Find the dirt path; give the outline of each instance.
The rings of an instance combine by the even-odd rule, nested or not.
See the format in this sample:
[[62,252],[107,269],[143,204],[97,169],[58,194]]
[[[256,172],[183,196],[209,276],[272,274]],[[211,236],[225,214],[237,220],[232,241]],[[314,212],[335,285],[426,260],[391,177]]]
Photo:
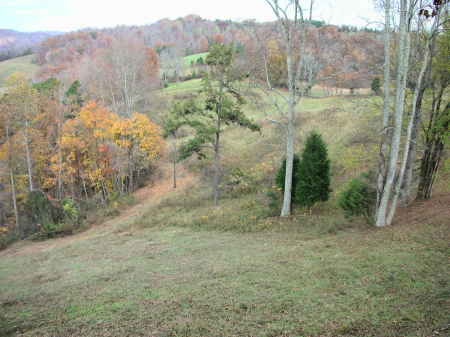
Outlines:
[[162,176],[156,183],[146,186],[138,190],[133,194],[138,203],[122,211],[120,215],[99,224],[94,224],[86,231],[70,236],[48,240],[40,242],[21,241],[0,252],[0,257],[5,256],[17,256],[33,254],[37,252],[50,250],[57,247],[65,246],[77,241],[89,239],[97,236],[109,234],[113,231],[114,225],[143,215],[148,209],[161,201],[166,196],[171,193],[176,193],[192,186],[195,176],[184,168],[180,167],[178,171],[177,184],[177,189],[173,189],[173,186],[170,165],[166,164],[160,168]]

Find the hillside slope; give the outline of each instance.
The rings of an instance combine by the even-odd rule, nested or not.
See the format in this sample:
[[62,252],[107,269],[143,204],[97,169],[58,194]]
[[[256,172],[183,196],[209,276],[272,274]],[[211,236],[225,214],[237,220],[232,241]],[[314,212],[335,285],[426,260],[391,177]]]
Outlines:
[[[244,173],[245,184],[225,188],[220,207],[214,207],[210,200],[207,169],[208,161],[189,160],[181,170],[178,190],[171,189],[169,167],[163,170],[167,174],[154,186],[137,192],[138,204],[119,217],[75,236],[36,243],[20,243],[0,253],[0,336],[36,336],[96,336],[312,336],[317,337],[360,336],[392,336],[403,337],[448,336],[449,298],[448,287],[449,193],[439,193],[434,200],[400,211],[395,226],[377,231],[357,219],[349,222],[335,206],[336,196],[350,178],[369,168],[376,149],[377,99],[369,97],[330,97],[319,99],[305,99],[300,106],[298,149],[310,130],[319,130],[328,144],[333,166],[333,199],[315,208],[312,215],[306,215],[299,209],[288,220],[272,216],[266,193],[272,186],[274,171],[279,165],[283,147],[278,129],[265,119],[270,109],[261,98],[246,106],[247,113],[264,125],[262,135],[231,127],[224,136],[224,169],[228,173],[237,167]],[[163,93],[168,96],[177,95],[177,88],[169,88]]]
[[[0,253],[0,336],[281,336],[448,336],[449,297],[446,289],[448,265],[442,262],[448,258],[448,218],[444,216],[412,225],[404,223],[382,231],[350,231],[307,239],[302,233],[260,233],[246,234],[200,231],[177,227],[158,229],[130,230],[129,223],[135,221],[135,213],[98,227],[76,237],[34,244]],[[436,212],[443,212],[444,208],[433,200],[413,210],[418,216],[432,204]],[[151,208],[157,213],[157,207],[146,200],[139,210]]]
[[27,50],[34,50],[41,42],[50,37],[59,34],[59,32],[21,32],[13,30],[5,29],[0,29],[0,56],[6,56],[10,57],[12,56],[19,55]]

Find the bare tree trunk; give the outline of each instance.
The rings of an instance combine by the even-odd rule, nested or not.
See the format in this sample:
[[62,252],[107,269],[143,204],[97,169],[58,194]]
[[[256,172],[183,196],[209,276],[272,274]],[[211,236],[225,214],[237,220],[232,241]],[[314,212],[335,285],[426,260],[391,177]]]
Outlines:
[[390,50],[390,39],[391,5],[390,0],[385,0],[385,20],[384,43],[384,56],[385,60],[384,65],[384,95],[383,118],[383,124],[382,128],[380,152],[379,156],[378,165],[377,192],[377,208],[380,206],[381,198],[384,189],[384,185],[386,180],[387,168],[386,169],[388,148],[391,142],[388,136],[390,134],[389,129],[389,124],[391,115],[390,108],[390,65],[391,61]]
[[[420,200],[425,200],[431,198],[432,189],[441,160],[444,149],[444,143],[442,138],[435,127],[436,120],[439,120],[441,102],[444,88],[441,88],[438,95],[437,102],[433,104],[433,109],[426,135],[426,148],[421,162],[420,173],[420,179],[418,188],[417,199]],[[449,130],[449,121],[447,121],[445,125],[442,126],[444,130]],[[443,111],[450,111],[450,103],[447,104]]]
[[401,0],[401,6],[399,42],[399,47],[397,56],[398,62],[398,68],[396,82],[395,118],[392,139],[392,144],[389,159],[389,163],[386,180],[376,216],[376,227],[382,227],[390,224],[387,217],[388,207],[392,191],[397,168],[397,163],[399,155],[404,108],[405,94],[409,57],[409,49],[410,41],[408,29],[408,0]]
[[58,193],[58,199],[61,200],[63,195],[62,190],[63,181],[62,181],[63,161],[62,149],[61,144],[62,124],[61,117],[58,121],[58,171],[57,175]]
[[312,20],[312,15],[314,3],[314,0],[310,0],[310,5],[309,18],[309,22],[313,21]]
[[86,184],[84,177],[81,177],[83,186],[83,188],[85,195],[86,200],[90,199],[89,198],[87,189]]
[[419,77],[414,96],[412,113],[411,114],[410,122],[408,126],[406,142],[404,147],[403,158],[400,170],[399,176],[396,183],[394,194],[389,213],[387,219],[387,223],[391,224],[393,220],[396,211],[401,189],[403,183],[409,156],[412,154],[410,152],[412,135],[416,120],[418,111],[417,107],[418,97],[425,73],[428,65],[429,49],[427,44],[426,49],[425,59],[421,69]]
[[6,125],[6,134],[8,146],[9,146],[8,151],[8,164],[9,168],[10,180],[12,195],[13,208],[15,217],[16,227],[16,231],[20,232],[20,225],[18,209],[17,204],[17,198],[15,180],[13,169],[12,158],[11,148],[10,137],[10,132],[9,125]]
[[[220,132],[216,132],[216,137],[214,147],[214,168],[213,189],[214,205],[217,206],[218,204],[220,193],[219,191],[220,179],[221,170],[220,165]],[[220,129],[220,121],[218,118],[217,125],[219,131]]]
[[272,91],[272,86],[270,80],[268,65],[268,59],[266,51],[264,51],[264,63],[266,79],[267,85],[270,91],[271,89]]
[[133,192],[134,188],[134,172],[132,159],[132,155],[133,154],[129,153],[129,161],[128,165],[129,171],[129,183],[128,192],[131,193]]
[[[419,124],[421,123],[421,114],[422,102],[426,88],[426,86],[422,80],[421,88],[418,91],[416,87],[416,92],[414,95],[413,109],[411,119],[412,126],[410,141],[409,151],[407,157],[404,179],[401,188],[400,196],[400,200],[403,205],[407,205],[411,198],[412,188],[414,177],[414,169],[415,163],[417,156],[417,140],[419,128]],[[427,74],[431,69],[430,59],[429,58],[426,73]]]
[[29,188],[30,192],[34,190],[33,182],[32,163],[30,147],[29,135],[28,131],[29,127],[29,123],[27,119],[25,122],[24,137],[25,142],[26,156],[27,168],[28,176]]
[[[427,79],[430,75],[432,66],[433,57],[432,52],[434,49],[434,41],[437,35],[436,33],[441,23],[440,18],[443,9],[441,6],[438,11],[426,41],[425,52],[424,58],[421,70],[415,90],[413,103],[412,116],[412,128],[410,144],[407,160],[404,181],[401,192],[401,199],[403,204],[406,204],[411,198],[411,194],[413,179],[414,164],[417,156],[417,140],[418,130],[421,119],[421,114],[422,102],[427,85],[426,84]],[[439,109],[440,107],[440,98],[439,100]],[[436,106],[433,103],[433,108]]]
[[18,209],[17,204],[16,190],[15,181],[14,175],[12,167],[10,167],[10,181],[11,185],[12,195],[13,206],[16,224],[16,227],[17,231],[20,231],[20,225]]
[[[304,26],[304,12],[299,0],[290,0],[287,5],[292,6],[292,17],[289,17],[288,12],[282,6],[278,0],[265,0],[270,7],[277,18],[279,24],[282,31],[284,41],[286,48],[286,63],[288,76],[287,83],[289,94],[287,101],[288,105],[286,131],[286,162],[285,185],[281,214],[282,218],[291,215],[292,188],[293,168],[295,137],[295,108],[298,102],[297,95],[297,82],[301,77],[300,75],[303,70],[304,62],[304,55],[300,56],[297,66],[294,63],[294,32],[301,28],[300,49],[302,54],[304,51],[303,46],[306,36],[306,31]],[[311,1],[311,13],[312,7],[314,1]]]
[[177,187],[177,146],[176,142],[177,140],[175,135],[174,145],[173,162],[173,188],[176,189]]
[[387,168],[386,169],[388,148],[390,147],[391,143],[389,128],[389,124],[391,117],[390,105],[391,101],[390,85],[391,81],[391,0],[385,0],[384,7],[385,12],[384,35],[384,94],[383,117],[383,129],[381,135],[381,139],[380,154],[378,160],[378,169],[377,192],[377,210],[380,204],[386,180]]
[[421,178],[418,189],[417,198],[419,200],[427,200],[431,198],[433,185],[436,177],[436,174],[439,168],[442,155],[444,149],[444,145],[442,141],[436,139],[430,144],[428,146],[425,153],[421,168]]
[[295,116],[295,106],[296,102],[294,69],[293,68],[291,38],[289,33],[287,33],[287,57],[288,79],[288,84],[289,92],[287,124],[286,143],[286,162],[285,185],[283,203],[281,214],[282,218],[291,215],[292,190],[293,162],[294,158]]
[[289,102],[288,120],[286,138],[286,166],[285,183],[283,203],[281,214],[282,217],[288,216],[291,214],[292,192],[293,167],[294,153],[294,138],[295,128],[294,124],[295,112],[295,105],[293,101],[294,97],[290,97]]

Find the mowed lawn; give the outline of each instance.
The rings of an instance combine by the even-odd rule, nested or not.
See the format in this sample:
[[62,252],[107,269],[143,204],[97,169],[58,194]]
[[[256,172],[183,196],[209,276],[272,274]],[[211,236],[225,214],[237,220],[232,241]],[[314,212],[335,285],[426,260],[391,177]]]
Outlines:
[[[449,231],[447,218],[438,217],[428,223],[402,224],[385,230],[355,229],[312,237],[304,237],[301,230],[294,232],[266,232],[245,234],[195,230],[175,227],[135,229],[126,219],[108,226],[100,226],[74,237],[15,247],[0,253],[0,336],[303,336],[448,336],[449,313]],[[302,227],[300,216],[295,225]]]

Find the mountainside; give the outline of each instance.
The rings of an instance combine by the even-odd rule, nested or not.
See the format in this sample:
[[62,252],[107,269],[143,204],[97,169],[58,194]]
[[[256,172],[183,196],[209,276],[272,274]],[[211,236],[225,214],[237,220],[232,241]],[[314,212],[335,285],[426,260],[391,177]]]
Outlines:
[[[84,30],[51,37],[42,42],[37,52],[37,61],[41,68],[38,75],[43,79],[56,76],[66,72],[73,76],[87,60],[95,59],[102,49],[109,48],[112,40],[125,36],[126,39],[137,39],[156,51],[162,68],[177,68],[177,59],[193,54],[207,52],[212,44],[218,42],[234,45],[240,54],[240,64],[245,71],[255,72],[255,68],[264,69],[265,54],[269,59],[274,84],[282,86],[282,78],[285,78],[285,68],[280,62],[284,57],[281,44],[282,39],[273,22],[262,23],[207,20],[195,15],[191,15],[174,20],[165,19],[147,26],[123,26],[99,30]],[[309,55],[313,55],[317,62],[314,69],[323,86],[344,88],[368,88],[374,76],[378,76],[383,62],[381,35],[376,31],[364,29],[360,30],[314,22],[307,24],[307,38],[306,51]],[[76,74],[80,80],[83,74]]]
[[0,29],[0,61],[22,55],[29,54],[36,49],[37,46],[43,41],[51,36],[59,34],[58,32],[20,32],[12,30],[6,29]]

